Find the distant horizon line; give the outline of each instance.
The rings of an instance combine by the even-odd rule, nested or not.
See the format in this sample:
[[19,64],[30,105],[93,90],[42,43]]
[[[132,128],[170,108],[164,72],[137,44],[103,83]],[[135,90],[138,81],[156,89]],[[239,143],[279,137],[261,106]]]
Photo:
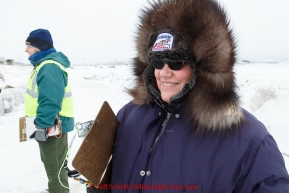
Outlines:
[[[132,63],[132,59],[129,60],[119,61],[101,62],[93,63],[71,63],[71,65],[80,66],[86,66],[103,65],[127,65]],[[250,63],[275,63],[288,62],[289,64],[289,59],[285,60],[277,60],[273,59],[261,60],[257,61],[245,59],[241,59],[236,61],[237,64]],[[0,57],[0,64],[7,64],[6,60],[12,60],[10,59],[5,59],[4,57]],[[16,61],[15,62],[13,58],[13,64],[26,65],[30,65],[30,63],[25,63]]]

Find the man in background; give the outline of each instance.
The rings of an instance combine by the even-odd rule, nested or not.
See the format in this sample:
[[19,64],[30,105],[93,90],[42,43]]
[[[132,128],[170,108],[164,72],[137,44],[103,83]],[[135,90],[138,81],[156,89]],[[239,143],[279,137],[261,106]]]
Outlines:
[[[34,68],[28,81],[27,87],[27,91],[25,95],[25,115],[29,117],[35,117],[34,122],[36,130],[29,138],[35,138],[39,145],[41,159],[44,165],[48,179],[48,189],[41,191],[44,193],[69,193],[68,177],[63,167],[68,149],[67,132],[73,131],[74,125],[74,117],[72,96],[68,79],[68,75],[66,68],[70,67],[70,62],[66,56],[61,52],[57,52],[53,45],[53,41],[50,32],[45,29],[36,29],[30,33],[26,41],[26,47],[25,52],[29,54],[29,59]],[[62,134],[55,136],[48,136],[49,129],[61,124],[62,128]]]

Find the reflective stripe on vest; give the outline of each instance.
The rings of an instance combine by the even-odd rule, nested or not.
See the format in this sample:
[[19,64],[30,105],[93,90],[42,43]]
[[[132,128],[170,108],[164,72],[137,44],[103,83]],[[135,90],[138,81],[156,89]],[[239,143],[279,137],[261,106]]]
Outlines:
[[[45,60],[32,71],[30,78],[28,81],[25,97],[25,115],[28,116],[36,116],[36,112],[38,105],[38,92],[37,79],[37,75],[41,67],[45,65],[46,64],[54,64],[60,67],[67,75],[68,76],[66,69],[59,63],[55,61],[51,60]],[[73,117],[74,115],[72,95],[70,87],[69,80],[65,88],[65,92],[64,97],[62,103],[61,112],[60,110],[59,114],[66,117]]]

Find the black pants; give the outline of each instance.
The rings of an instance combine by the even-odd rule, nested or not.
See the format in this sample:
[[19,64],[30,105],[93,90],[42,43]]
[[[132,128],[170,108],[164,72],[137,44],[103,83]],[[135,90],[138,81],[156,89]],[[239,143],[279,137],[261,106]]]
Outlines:
[[87,193],[109,193],[112,191],[108,190],[102,190],[96,189],[92,189],[89,187],[87,187]]

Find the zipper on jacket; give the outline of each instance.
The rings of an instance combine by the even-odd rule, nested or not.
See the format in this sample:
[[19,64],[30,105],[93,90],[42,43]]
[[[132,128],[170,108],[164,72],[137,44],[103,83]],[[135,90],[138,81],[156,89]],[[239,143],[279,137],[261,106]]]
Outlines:
[[155,146],[159,139],[162,135],[164,133],[165,127],[166,126],[169,119],[171,115],[171,113],[167,113],[167,117],[163,123],[162,122],[162,127],[160,132],[156,138],[154,142],[154,143],[150,149],[149,153],[151,153],[152,150]]

